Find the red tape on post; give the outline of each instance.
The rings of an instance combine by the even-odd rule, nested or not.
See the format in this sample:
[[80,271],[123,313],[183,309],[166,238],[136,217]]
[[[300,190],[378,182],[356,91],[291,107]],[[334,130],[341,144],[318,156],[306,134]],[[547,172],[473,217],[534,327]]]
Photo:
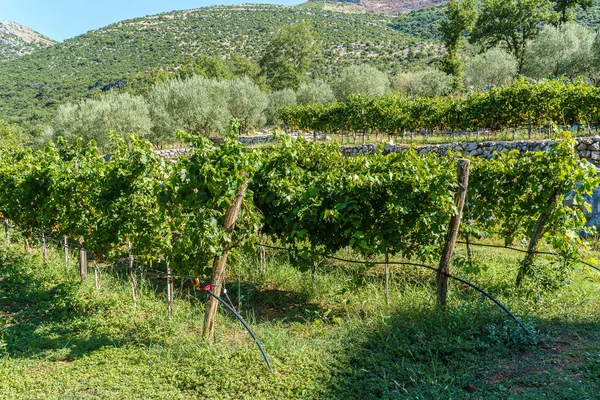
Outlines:
[[204,288],[205,291],[211,291],[211,285],[209,284],[210,285],[206,285]]

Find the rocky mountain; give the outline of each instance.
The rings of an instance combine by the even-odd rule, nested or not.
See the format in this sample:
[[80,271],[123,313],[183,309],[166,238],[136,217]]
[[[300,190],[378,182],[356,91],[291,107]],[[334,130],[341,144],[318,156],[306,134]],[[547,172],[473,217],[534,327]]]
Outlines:
[[54,45],[56,42],[26,27],[10,21],[0,21],[0,62],[10,60],[24,55],[33,53],[35,51]]

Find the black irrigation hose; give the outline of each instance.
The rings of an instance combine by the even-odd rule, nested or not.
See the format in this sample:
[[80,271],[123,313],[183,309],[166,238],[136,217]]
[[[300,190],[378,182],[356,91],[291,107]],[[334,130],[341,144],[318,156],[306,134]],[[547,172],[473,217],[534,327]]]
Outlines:
[[[519,252],[526,253],[530,253],[526,250],[520,249],[509,246],[503,246],[487,244],[479,243],[474,243],[470,242],[467,244],[482,247],[489,247],[494,248],[507,249]],[[578,262],[594,269],[600,272],[600,268],[592,264],[582,260],[576,260]],[[535,254],[559,256],[559,254],[555,252],[543,251],[535,251]],[[466,244],[468,242],[461,241],[457,241],[457,243]]]
[[260,342],[254,333],[248,325],[240,315],[228,304],[221,298],[211,291],[209,287],[206,287],[205,290],[207,293],[218,301],[233,313],[251,335],[258,347],[271,373],[273,373],[272,367],[267,355],[262,346]]
[[[531,253],[525,249],[521,249],[510,246],[504,246],[488,244],[470,242],[462,241],[457,241],[457,243],[470,245],[482,247],[486,247],[504,249],[512,250],[517,252],[526,253]],[[559,254],[555,252],[543,251],[534,251],[533,253],[537,254],[546,255],[553,255],[558,256]]]
[[[529,336],[531,334],[518,318],[513,314],[499,301],[490,294],[474,284],[462,278],[450,274],[447,272],[443,274],[450,278],[465,284],[480,293],[486,297],[499,307],[515,321],[519,327],[525,331]],[[424,264],[408,262],[387,262],[388,265],[404,265],[422,267],[434,271],[438,274],[443,273],[436,268]],[[377,265],[386,264],[386,262],[376,261],[372,262],[349,260],[333,256],[324,256],[327,258],[357,264],[368,264]],[[289,251],[293,251],[290,249],[281,247],[258,244],[261,246],[269,248]]]

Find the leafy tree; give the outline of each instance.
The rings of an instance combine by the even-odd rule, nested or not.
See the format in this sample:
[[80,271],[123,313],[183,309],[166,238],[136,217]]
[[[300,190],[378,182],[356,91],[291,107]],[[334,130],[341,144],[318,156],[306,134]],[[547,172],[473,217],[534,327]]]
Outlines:
[[471,35],[471,40],[482,45],[486,48],[490,48],[500,45],[505,46],[508,50],[518,61],[518,72],[521,73],[523,66],[525,49],[528,42],[536,37],[539,32],[542,23],[556,21],[556,15],[552,12],[549,0],[483,0],[481,10]]
[[18,126],[14,125],[0,119],[0,149],[2,148],[18,146],[22,144],[26,137],[24,133]]
[[224,59],[201,54],[193,61],[189,61],[178,70],[177,75],[180,79],[184,79],[192,77],[194,75],[198,75],[205,78],[212,78],[220,80],[228,80],[233,78],[233,73],[230,67]]
[[288,88],[273,92],[269,96],[269,103],[267,108],[265,112],[268,124],[274,125],[278,125],[282,123],[280,116],[279,117],[278,107],[283,106],[293,106],[297,104],[297,96],[295,92],[291,89]]
[[593,31],[572,22],[568,22],[557,27],[548,25],[543,28],[539,36],[531,42],[526,51],[523,72],[527,75],[537,79],[563,75],[573,78],[579,75],[591,76],[593,69],[593,57],[592,46],[596,35]]
[[149,99],[151,116],[154,126],[151,141],[155,143],[162,143],[176,140],[175,134],[177,130],[185,130],[194,134],[208,136],[213,133],[219,133],[224,132],[231,117],[228,105],[228,92],[227,83],[195,76],[184,81],[180,80],[173,80],[164,85],[155,86]]
[[366,64],[347,67],[342,71],[334,86],[337,99],[341,101],[345,101],[350,94],[362,94],[372,97],[383,96],[389,89],[390,84],[388,74]]
[[593,5],[593,0],[551,0],[554,4],[553,8],[560,16],[560,23],[562,24],[567,22],[573,19],[573,14],[569,12],[569,9],[580,7],[585,10]]
[[415,95],[431,97],[441,95],[447,95],[452,91],[454,80],[452,76],[436,69],[428,69],[423,71],[400,74],[395,77],[393,84],[394,90],[411,95]]
[[259,63],[268,84],[273,90],[279,90],[287,87],[297,89],[301,83],[305,80],[308,69],[313,61],[319,54],[322,50],[321,45],[314,34],[312,26],[308,23],[302,23],[284,28],[277,32],[271,41],[267,46]]
[[500,86],[511,81],[517,75],[517,61],[512,54],[508,53],[502,49],[496,47],[489,50],[484,53],[478,55],[467,61],[465,71],[465,84],[480,88],[486,86]]
[[230,115],[240,121],[239,133],[245,133],[252,127],[257,127],[263,123],[263,111],[267,108],[269,100],[268,96],[265,92],[261,91],[259,86],[252,81],[248,76],[240,79],[234,80],[227,83],[228,97],[228,107]]
[[310,82],[301,84],[296,93],[298,103],[302,104],[315,103],[329,103],[335,101],[335,96],[331,87],[331,86],[321,79],[317,79]]
[[441,65],[441,70],[455,77],[454,83],[456,88],[460,87],[462,80],[462,63],[458,56],[458,49],[460,40],[466,32],[470,32],[473,27],[477,17],[477,12],[475,0],[451,0],[447,5],[445,17],[439,24],[439,29],[442,36],[442,41],[446,47],[447,53],[442,60]]
[[259,65],[250,59],[242,56],[238,54],[234,54],[229,62],[230,67],[235,77],[240,78],[246,76],[253,80],[262,90],[266,90],[267,86],[266,84],[266,80],[264,76]]
[[142,96],[133,96],[127,93],[120,94],[109,94],[97,100],[89,99],[76,103],[69,103],[59,106],[53,124],[45,135],[55,139],[62,136],[69,141],[74,141],[81,136],[85,144],[92,140],[96,141],[99,147],[105,147],[109,145],[109,131],[113,131],[123,135],[135,133],[142,137],[147,137],[151,134],[152,125],[147,102]]

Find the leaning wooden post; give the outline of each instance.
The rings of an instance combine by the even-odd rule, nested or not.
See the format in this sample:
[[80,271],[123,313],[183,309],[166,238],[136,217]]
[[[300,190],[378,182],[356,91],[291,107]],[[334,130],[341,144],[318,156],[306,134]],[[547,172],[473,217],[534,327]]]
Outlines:
[[[543,233],[544,226],[549,216],[546,212],[542,212],[539,217],[531,234],[526,255],[522,261],[516,279],[516,287],[520,287],[523,279],[529,272],[536,254],[536,249]],[[550,205],[557,202],[558,196],[554,195],[550,197],[548,204]]]
[[[247,189],[248,180],[245,180],[238,189],[238,193],[232,204],[228,208],[225,215],[224,229],[231,235],[235,227],[241,205]],[[218,296],[220,296],[225,273],[227,257],[230,249],[226,248],[220,257],[214,259],[212,276],[210,283],[211,290]],[[205,317],[203,332],[204,339],[208,342],[213,342],[215,333],[215,324],[218,301],[210,295],[207,302]],[[242,177],[246,174],[242,172]]]
[[469,159],[459,160],[457,168],[459,185],[456,197],[456,203],[457,213],[453,215],[450,221],[447,237],[443,250],[438,270],[437,283],[437,302],[439,307],[443,308],[446,304],[447,297],[448,275],[458,234],[468,186],[468,182],[470,163]]
[[134,257],[131,252],[132,246],[131,242],[128,242],[129,262],[129,273],[131,281],[132,293],[132,297],[134,305],[134,307],[137,307],[137,289],[135,281],[134,270],[133,271],[134,263]]
[[82,283],[87,281],[88,271],[87,259],[87,255],[86,251],[83,246],[84,241],[83,237],[80,237],[78,241],[79,245],[79,259],[80,275]]
[[9,221],[8,219],[4,219],[4,222],[5,238],[7,246],[9,246],[11,245],[9,233]]

